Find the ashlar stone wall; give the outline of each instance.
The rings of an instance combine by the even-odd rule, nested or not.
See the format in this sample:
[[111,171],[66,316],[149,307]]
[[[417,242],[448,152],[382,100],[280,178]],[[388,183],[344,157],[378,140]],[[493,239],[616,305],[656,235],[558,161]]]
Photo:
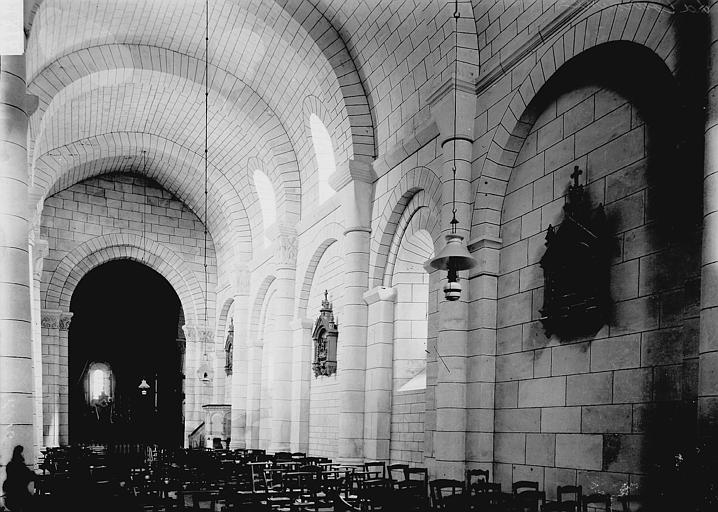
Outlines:
[[[587,84],[554,95],[543,104],[517,157],[502,209],[500,268],[498,286],[494,464],[495,478],[505,487],[518,480],[537,480],[552,498],[557,485],[580,484],[586,493],[601,490],[617,495],[622,484],[641,484],[657,443],[671,443],[668,425],[679,420],[688,400],[695,398],[697,379],[699,249],[676,242],[656,214],[657,195],[650,172],[663,172],[652,158],[657,152],[649,123],[634,99],[605,85]],[[538,262],[544,253],[546,228],[560,223],[570,175],[576,165],[584,172],[579,181],[586,185],[593,205],[603,204],[616,242],[611,260],[610,292],[613,305],[610,321],[592,337],[577,339],[547,338],[539,320],[543,299],[543,273]]]

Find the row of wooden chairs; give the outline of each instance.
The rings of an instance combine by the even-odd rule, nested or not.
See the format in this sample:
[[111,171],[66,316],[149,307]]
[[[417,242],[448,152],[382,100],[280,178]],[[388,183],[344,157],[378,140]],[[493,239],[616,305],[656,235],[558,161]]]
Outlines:
[[[558,486],[555,501],[549,501],[537,482],[527,481],[513,482],[510,492],[502,492],[501,485],[490,481],[489,470],[467,470],[464,481],[441,479],[428,481],[428,469],[401,464],[386,465],[384,461],[369,461],[340,475],[329,466],[330,459],[307,457],[305,453],[282,452],[270,455],[262,450],[243,450],[181,451],[174,453],[160,453],[144,466],[131,469],[127,475],[121,476],[93,453],[92,464],[84,464],[89,480],[96,488],[104,488],[108,494],[128,492],[147,510],[213,510],[221,502],[225,511],[267,507],[271,510],[314,510],[340,508],[366,510],[391,510],[398,503],[407,510],[474,510],[484,512],[576,512],[600,510],[611,511],[611,497],[607,495],[584,496],[580,486]],[[46,494],[52,494],[53,490],[65,486],[69,472],[57,471],[43,488]],[[636,496],[613,498],[626,511],[635,510]]]
[[613,497],[607,494],[596,494],[584,495],[582,486],[572,485],[557,486],[555,501],[547,501],[545,491],[539,490],[539,483],[534,481],[517,481],[512,483],[510,494],[502,492],[500,484],[489,482],[489,475],[487,470],[472,470],[467,473],[466,481],[443,479],[431,480],[430,485],[432,502],[436,510],[496,512],[502,511],[517,512],[588,512],[589,510],[599,512],[611,512],[614,499],[622,512],[632,512],[641,510],[641,501],[639,496],[631,495]]

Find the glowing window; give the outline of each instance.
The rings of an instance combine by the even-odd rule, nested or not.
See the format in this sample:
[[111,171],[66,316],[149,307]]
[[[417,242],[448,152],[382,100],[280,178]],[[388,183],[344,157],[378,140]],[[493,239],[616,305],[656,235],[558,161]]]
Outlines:
[[271,182],[267,176],[259,170],[254,170],[254,179],[255,185],[259,199],[264,228],[264,241],[267,246],[270,240],[267,236],[267,228],[276,222],[276,201],[273,187]]
[[99,398],[103,395],[109,397],[112,395],[111,382],[111,376],[109,367],[103,363],[94,363],[91,367],[88,373],[89,379],[89,393],[91,401]]
[[106,393],[104,382],[104,373],[102,369],[97,369],[92,372],[91,377],[91,394],[93,399],[97,399],[102,393]]
[[334,192],[328,181],[330,175],[335,172],[336,168],[333,146],[331,138],[326,128],[322,122],[315,114],[311,114],[310,119],[310,126],[313,145],[317,161],[318,171],[318,182],[319,202],[325,202]]

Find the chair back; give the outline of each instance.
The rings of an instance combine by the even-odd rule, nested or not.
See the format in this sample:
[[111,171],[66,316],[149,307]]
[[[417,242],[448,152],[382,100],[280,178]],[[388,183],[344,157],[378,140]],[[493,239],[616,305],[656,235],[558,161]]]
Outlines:
[[497,493],[501,493],[501,484],[481,481],[478,481],[472,485],[471,490],[472,494]]
[[458,499],[464,497],[464,483],[458,480],[450,479],[436,479],[429,483],[431,495],[431,499],[434,507],[438,510],[448,510],[453,509]]
[[426,493],[428,482],[428,469],[424,467],[411,467],[405,470],[406,480],[409,484],[413,486],[417,486],[421,485]]
[[409,464],[391,464],[387,468],[388,477],[393,488],[398,488],[400,484],[408,480],[406,472],[409,468]]
[[276,452],[274,455],[274,461],[277,462],[281,462],[292,461],[292,454],[289,452]]
[[372,473],[376,473],[376,476],[373,475],[368,478],[386,478],[386,467],[385,462],[381,461],[369,461],[364,463],[364,470]]
[[481,481],[485,482],[489,482],[489,470],[476,469],[466,470],[466,479],[467,489],[472,489],[473,484]]
[[557,501],[563,503],[569,503],[573,508],[566,509],[572,512],[580,512],[581,508],[582,494],[582,486],[568,485],[563,486],[557,486]]
[[523,480],[517,481],[512,483],[512,494],[519,494],[523,492],[530,491],[539,491],[539,483],[535,481],[528,481]]
[[536,490],[525,490],[514,494],[514,509],[518,512],[539,512],[545,507],[546,503],[545,492]]

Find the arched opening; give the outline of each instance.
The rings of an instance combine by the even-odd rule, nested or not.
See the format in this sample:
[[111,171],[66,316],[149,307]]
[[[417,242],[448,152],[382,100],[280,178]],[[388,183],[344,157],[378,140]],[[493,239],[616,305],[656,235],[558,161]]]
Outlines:
[[[329,376],[316,376],[312,373],[310,379],[309,406],[309,452],[331,458],[336,457],[338,447],[337,443],[339,414],[338,385],[338,374],[342,369],[337,361],[337,372]],[[309,292],[306,315],[314,324],[320,314],[325,291],[327,292],[328,300],[332,302],[335,319],[340,323],[338,344],[341,344],[344,295],[344,282],[342,273],[344,261],[339,243],[333,243],[326,248],[317,265]],[[311,360],[313,361],[316,355],[312,346]]]
[[326,201],[334,192],[328,181],[330,175],[336,171],[336,166],[333,146],[330,134],[318,116],[310,114],[310,122],[311,136],[317,162],[319,203]]
[[391,283],[396,290],[396,297],[394,307],[394,334],[392,404],[390,451],[392,463],[411,463],[423,454],[423,442],[415,440],[412,433],[411,440],[407,439],[406,432],[424,432],[424,409],[427,374],[426,370],[428,329],[429,275],[422,265],[434,255],[434,247],[431,235],[426,229],[415,229],[413,221],[402,237],[396,257]]
[[183,388],[182,364],[183,346],[177,329],[182,318],[180,301],[170,284],[159,274],[145,265],[127,259],[106,263],[92,270],[82,278],[73,294],[70,308],[73,313],[73,321],[69,330],[68,353],[69,436],[71,444],[99,444],[104,446],[157,444],[161,446],[178,447],[183,444],[183,423],[182,418]]

